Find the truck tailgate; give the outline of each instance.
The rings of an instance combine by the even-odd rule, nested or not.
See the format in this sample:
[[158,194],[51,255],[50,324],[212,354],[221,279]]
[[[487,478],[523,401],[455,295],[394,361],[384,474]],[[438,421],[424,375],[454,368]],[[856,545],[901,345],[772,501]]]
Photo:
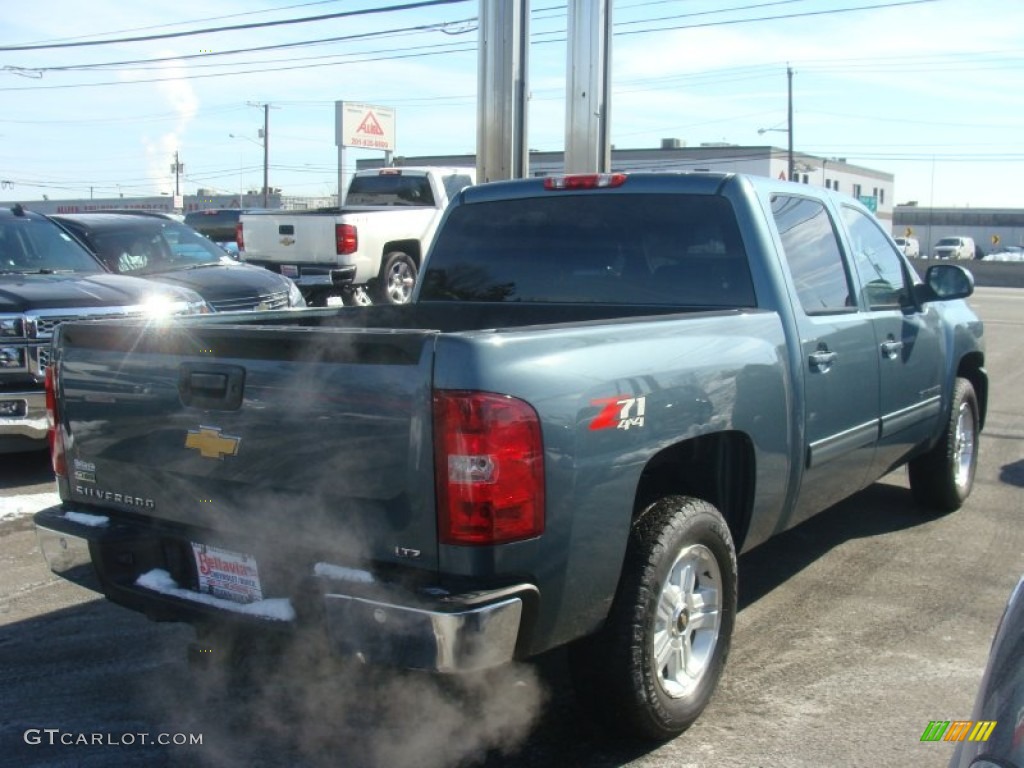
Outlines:
[[63,399],[62,422],[69,433],[67,456],[70,500],[135,514],[195,530],[196,537],[216,530],[223,546],[250,541],[278,542],[335,563],[394,561],[427,569],[436,569],[437,545],[430,429],[431,381],[435,331],[171,324],[161,333],[132,323],[67,325],[61,329],[63,348],[58,380]]
[[304,214],[246,214],[241,219],[245,242],[245,257],[291,263],[296,262],[334,264],[338,262],[335,231],[336,215],[329,213],[310,213]]

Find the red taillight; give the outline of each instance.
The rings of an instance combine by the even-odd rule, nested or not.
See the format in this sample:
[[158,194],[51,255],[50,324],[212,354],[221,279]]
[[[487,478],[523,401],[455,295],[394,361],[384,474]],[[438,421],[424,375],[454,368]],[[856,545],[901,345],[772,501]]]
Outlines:
[[358,248],[357,230],[355,226],[350,224],[335,224],[336,236],[336,251],[337,255],[349,255],[355,253]]
[[445,544],[489,545],[536,537],[544,531],[544,479],[543,450],[539,418],[531,406],[523,401],[502,395],[472,391],[437,391],[434,396],[434,429],[439,538]]
[[67,473],[66,469],[65,448],[62,429],[57,419],[56,394],[56,377],[54,365],[48,365],[45,371],[45,403],[47,415],[48,436],[52,465],[56,476],[66,477]]
[[627,180],[627,173],[612,173],[610,174],[583,174],[560,176],[549,176],[544,179],[544,189],[553,191],[607,188],[619,187]]
[[237,248],[241,252],[245,250],[244,243],[243,226],[240,220],[236,225],[235,230]]

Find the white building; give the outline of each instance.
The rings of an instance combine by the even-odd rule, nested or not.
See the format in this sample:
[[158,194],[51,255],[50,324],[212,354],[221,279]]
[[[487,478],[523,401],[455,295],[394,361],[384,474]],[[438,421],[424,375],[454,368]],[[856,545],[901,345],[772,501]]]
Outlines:
[[[727,144],[702,145],[698,147],[686,147],[679,139],[663,139],[660,148],[623,149],[611,148],[611,170],[619,172],[656,171],[698,172],[732,172],[786,179],[789,163],[788,150],[770,146],[742,146]],[[827,158],[796,152],[793,157],[794,181],[829,188],[862,200],[886,226],[892,227],[894,178],[892,174],[847,163],[844,158]],[[433,165],[463,167],[475,167],[474,155],[447,155],[438,156],[395,157],[394,165]],[[563,153],[531,151],[529,155],[529,171],[532,176],[544,176],[563,172]],[[382,166],[384,160],[372,158],[357,161],[358,170]]]

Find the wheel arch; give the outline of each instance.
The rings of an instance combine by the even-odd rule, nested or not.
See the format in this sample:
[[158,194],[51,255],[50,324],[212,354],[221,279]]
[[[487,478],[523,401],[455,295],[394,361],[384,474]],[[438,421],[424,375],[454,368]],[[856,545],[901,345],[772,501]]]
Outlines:
[[955,376],[967,379],[972,384],[978,401],[979,415],[979,430],[984,428],[987,410],[989,389],[988,376],[984,366],[984,355],[980,352],[970,352],[960,359]]
[[702,499],[714,505],[726,520],[737,551],[741,551],[744,539],[748,531],[755,492],[755,453],[753,444],[748,435],[738,431],[723,431],[686,440],[661,450],[648,461],[641,474],[634,502],[633,519],[634,524],[652,502],[667,495],[685,495]]
[[422,249],[420,241],[413,239],[406,239],[404,240],[395,240],[384,243],[381,254],[381,270],[383,269],[386,258],[389,254],[396,252],[403,252],[412,258],[419,270],[422,262]]

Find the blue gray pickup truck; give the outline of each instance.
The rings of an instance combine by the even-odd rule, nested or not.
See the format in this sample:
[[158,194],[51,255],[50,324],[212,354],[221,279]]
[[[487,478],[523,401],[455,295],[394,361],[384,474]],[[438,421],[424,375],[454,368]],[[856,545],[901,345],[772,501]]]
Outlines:
[[726,662],[737,609],[737,556],[905,465],[909,467],[908,503],[933,514],[959,508],[971,491],[988,393],[981,323],[966,302],[974,283],[962,266],[937,264],[921,280],[871,214],[854,200],[811,187],[740,175],[607,174],[490,183],[461,190],[444,216],[411,303],[170,320],[158,327],[128,320],[62,324],[54,343],[49,392],[54,462],[62,504],[35,516],[43,552],[54,570],[154,619],[191,622],[201,632],[310,634],[332,653],[373,663],[452,673],[477,671],[566,646],[580,705],[629,735],[666,740],[688,728],[708,703]]

